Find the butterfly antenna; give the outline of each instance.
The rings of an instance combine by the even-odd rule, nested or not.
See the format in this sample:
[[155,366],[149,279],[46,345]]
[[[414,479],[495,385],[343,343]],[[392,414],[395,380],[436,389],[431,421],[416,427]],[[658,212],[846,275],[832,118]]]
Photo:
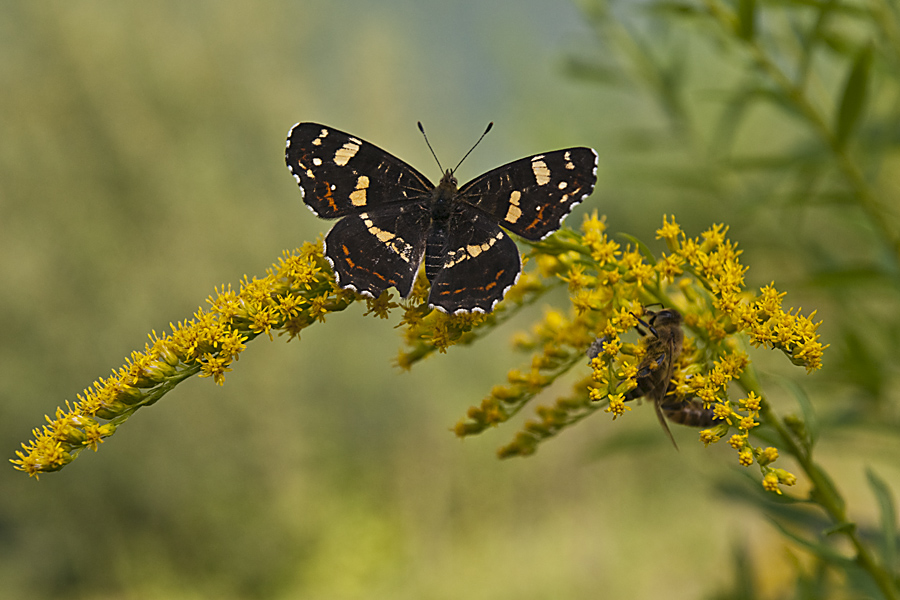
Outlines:
[[452,171],[455,172],[466,158],[468,157],[475,148],[487,134],[493,126],[493,122],[490,122],[483,133],[472,147],[463,157]]
[[417,123],[418,127],[424,138],[428,147],[436,161],[442,174],[444,171],[439,160],[428,139],[423,126],[419,120]]

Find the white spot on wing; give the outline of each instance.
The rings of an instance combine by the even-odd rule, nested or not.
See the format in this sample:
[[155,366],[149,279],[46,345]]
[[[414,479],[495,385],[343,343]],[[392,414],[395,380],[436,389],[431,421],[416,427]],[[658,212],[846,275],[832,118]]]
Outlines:
[[503,220],[508,223],[515,224],[521,216],[522,212],[519,203],[521,194],[517,189],[510,193],[508,211]]
[[366,190],[369,184],[369,178],[362,174],[357,180],[355,189],[349,196],[352,204],[359,207],[366,206],[367,202],[367,194]]
[[444,269],[449,268],[468,259],[477,257],[482,253],[487,251],[501,239],[505,235],[501,232],[483,244],[475,245],[469,245],[447,253],[447,260],[441,265]]
[[300,125],[299,121],[293,125],[289,130],[286,142],[286,148],[289,148],[291,144],[291,139],[294,129]]
[[550,181],[550,171],[546,164],[542,159],[543,155],[532,158],[532,170],[538,185],[544,185]]
[[359,149],[361,143],[357,139],[356,144],[351,137],[351,140],[338,149],[335,153],[333,161],[338,166],[344,166],[355,156]]

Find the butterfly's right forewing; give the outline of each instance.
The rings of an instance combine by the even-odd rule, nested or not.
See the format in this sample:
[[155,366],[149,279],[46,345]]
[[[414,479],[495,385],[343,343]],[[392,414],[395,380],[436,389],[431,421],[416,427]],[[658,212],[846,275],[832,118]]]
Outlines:
[[459,191],[460,199],[496,219],[501,227],[530,240],[539,240],[560,228],[563,220],[575,206],[592,193],[596,181],[597,153],[589,148],[579,147],[543,153],[515,161],[492,170],[465,184]]

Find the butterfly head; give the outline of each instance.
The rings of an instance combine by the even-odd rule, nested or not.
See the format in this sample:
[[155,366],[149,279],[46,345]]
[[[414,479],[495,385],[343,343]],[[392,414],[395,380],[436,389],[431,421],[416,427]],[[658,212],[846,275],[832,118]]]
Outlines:
[[440,182],[439,187],[445,189],[451,190],[455,192],[458,188],[458,182],[453,171],[447,169],[444,174]]
[[[457,189],[458,183],[455,177],[455,172],[463,162],[492,128],[494,122],[490,122],[485,130],[476,142],[458,163],[454,169],[449,169],[445,170],[439,186],[441,188],[451,188],[454,193]],[[438,164],[438,167],[443,170],[441,164],[428,139],[421,122],[418,122],[417,125],[424,138],[429,149]]]

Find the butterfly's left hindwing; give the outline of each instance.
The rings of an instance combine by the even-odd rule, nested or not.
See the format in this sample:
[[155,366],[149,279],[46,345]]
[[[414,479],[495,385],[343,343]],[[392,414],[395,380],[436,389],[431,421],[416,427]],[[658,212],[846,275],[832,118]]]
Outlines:
[[337,222],[325,238],[325,255],[334,269],[337,281],[341,287],[353,289],[359,293],[376,298],[389,287],[396,287],[402,297],[407,297],[410,293],[425,250],[425,237],[430,219],[428,210],[420,203],[405,205],[391,205],[372,212],[346,216]]
[[526,239],[539,240],[557,230],[564,219],[574,207],[592,193],[596,180],[597,154],[593,149],[581,147],[555,151],[524,158],[494,169],[465,184],[459,191],[460,199],[497,219],[499,225]]
[[434,185],[411,166],[378,147],[341,131],[314,123],[299,123],[290,130],[287,140],[285,156],[286,162],[302,191],[306,205],[319,217],[331,218],[371,211],[385,204],[420,200],[429,196]]

